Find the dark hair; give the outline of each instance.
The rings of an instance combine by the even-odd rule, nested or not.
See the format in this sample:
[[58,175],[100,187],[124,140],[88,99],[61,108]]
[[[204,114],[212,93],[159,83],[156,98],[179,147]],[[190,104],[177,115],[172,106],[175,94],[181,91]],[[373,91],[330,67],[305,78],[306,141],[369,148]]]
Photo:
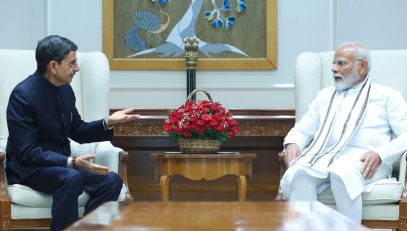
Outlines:
[[60,64],[63,59],[68,55],[70,51],[77,51],[77,45],[68,39],[57,35],[50,35],[39,41],[36,49],[36,53],[37,69],[42,73],[44,73],[50,61],[55,61]]

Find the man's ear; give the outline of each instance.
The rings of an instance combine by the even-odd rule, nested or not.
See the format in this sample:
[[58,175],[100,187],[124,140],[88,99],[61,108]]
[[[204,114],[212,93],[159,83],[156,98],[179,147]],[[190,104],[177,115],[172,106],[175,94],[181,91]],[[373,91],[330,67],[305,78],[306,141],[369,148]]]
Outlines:
[[54,74],[55,76],[58,63],[57,62],[52,60],[53,61],[50,61],[47,67],[47,71],[49,71],[53,74]]
[[362,76],[366,75],[368,71],[368,61],[365,59],[364,59],[360,61],[359,64],[360,65],[359,68],[359,74]]

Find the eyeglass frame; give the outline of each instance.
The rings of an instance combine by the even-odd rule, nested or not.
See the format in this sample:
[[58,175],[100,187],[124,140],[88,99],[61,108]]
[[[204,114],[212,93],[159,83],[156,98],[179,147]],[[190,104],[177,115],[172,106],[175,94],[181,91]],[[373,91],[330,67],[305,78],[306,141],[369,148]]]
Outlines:
[[62,60],[61,63],[65,63],[68,64],[69,68],[79,67],[77,66],[79,66],[76,59],[74,60],[73,60],[70,62]]
[[[345,67],[348,63],[347,61],[343,60],[339,60],[337,61],[333,60],[332,62],[333,66],[337,65],[340,69],[341,68]],[[362,61],[365,59],[356,59],[355,63],[356,62]]]

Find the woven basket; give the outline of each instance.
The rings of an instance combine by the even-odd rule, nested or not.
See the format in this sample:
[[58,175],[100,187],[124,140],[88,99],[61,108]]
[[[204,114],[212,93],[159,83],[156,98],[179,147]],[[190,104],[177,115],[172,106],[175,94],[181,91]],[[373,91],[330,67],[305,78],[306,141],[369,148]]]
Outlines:
[[216,153],[220,148],[220,142],[216,140],[208,140],[196,138],[187,139],[183,138],[181,138],[177,141],[179,142],[180,150],[181,152],[190,153]]
[[[210,140],[199,138],[180,138],[178,140],[181,152],[190,153],[216,153],[220,148],[221,143],[219,141],[215,140]],[[187,101],[192,100],[192,96],[198,92],[203,92],[207,97],[209,101],[213,101],[210,95],[206,90],[202,89],[196,89],[190,93],[187,98]]]
[[193,96],[194,95],[198,92],[203,92],[207,97],[209,101],[213,101],[209,93],[204,89],[201,89],[200,88],[193,90],[187,97],[187,101],[191,100]]

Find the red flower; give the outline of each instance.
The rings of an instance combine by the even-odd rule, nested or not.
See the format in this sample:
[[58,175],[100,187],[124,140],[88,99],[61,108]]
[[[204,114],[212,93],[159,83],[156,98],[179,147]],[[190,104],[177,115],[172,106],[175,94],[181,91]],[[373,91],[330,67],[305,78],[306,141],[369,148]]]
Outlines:
[[195,123],[200,126],[204,126],[205,125],[205,121],[203,120],[199,120]]
[[165,120],[163,127],[164,131],[168,132],[171,137],[175,140],[179,138],[194,138],[215,139],[223,143],[227,138],[231,138],[237,135],[238,127],[230,112],[219,103],[216,103],[212,101],[204,100],[199,100],[195,101],[189,100],[185,104],[170,112],[168,119]]
[[211,126],[214,126],[218,124],[218,121],[215,119],[211,119],[209,123]]
[[202,120],[208,121],[212,119],[212,116],[209,114],[202,114],[201,117]]

